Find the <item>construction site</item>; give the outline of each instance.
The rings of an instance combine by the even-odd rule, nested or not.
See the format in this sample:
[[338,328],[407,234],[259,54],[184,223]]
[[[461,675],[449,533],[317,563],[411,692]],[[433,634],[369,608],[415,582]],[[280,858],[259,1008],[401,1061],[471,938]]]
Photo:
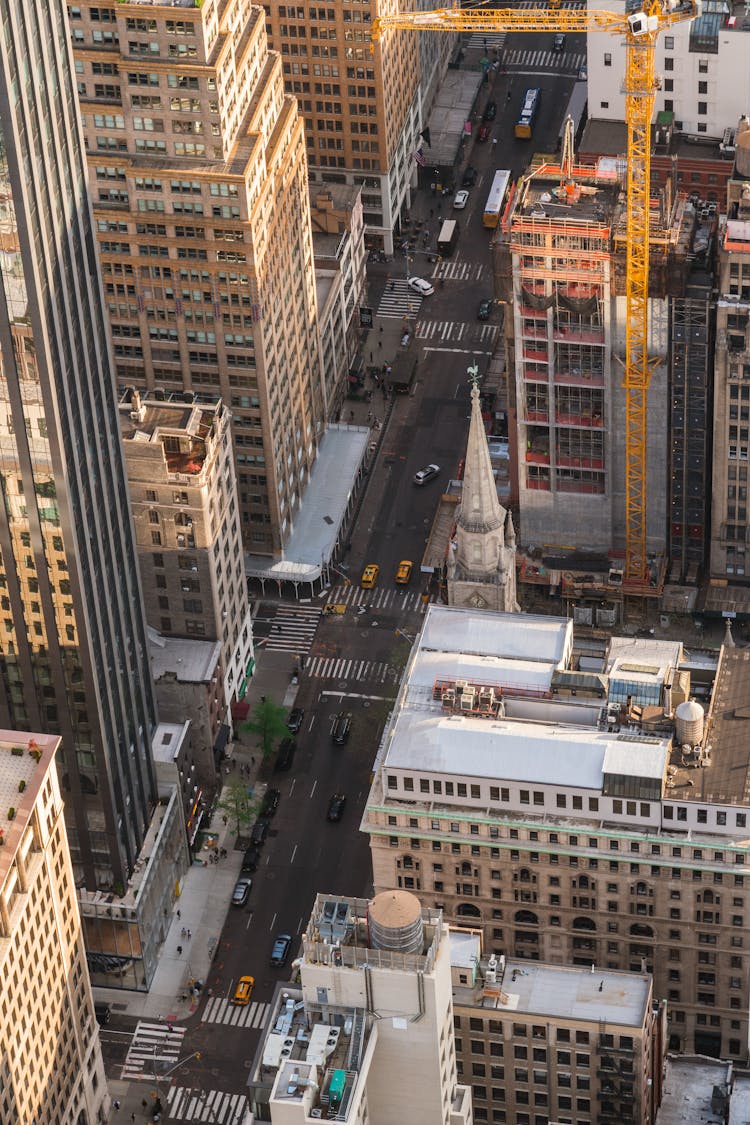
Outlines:
[[[643,432],[634,436],[626,425],[625,365],[627,244],[626,161],[612,156],[577,162],[570,147],[559,157],[536,156],[511,196],[493,243],[496,294],[507,310],[504,318],[510,455],[510,500],[519,518],[520,583],[547,588],[588,624],[607,626],[620,617],[623,600],[659,599],[669,582],[679,585],[695,575],[694,551],[671,552],[670,503],[682,503],[689,487],[686,480],[673,498],[671,484],[676,462],[689,463],[691,442],[701,445],[703,481],[710,416],[706,413],[710,358],[704,307],[702,347],[697,333],[681,334],[681,372],[705,413],[689,412],[689,428],[683,402],[672,392],[672,320],[702,316],[684,303],[694,270],[716,225],[716,216],[667,184],[651,194],[648,284],[648,351],[650,367]],[[640,459],[645,471],[645,567],[640,580],[625,580],[627,457]],[[690,527],[694,505],[681,521]]]

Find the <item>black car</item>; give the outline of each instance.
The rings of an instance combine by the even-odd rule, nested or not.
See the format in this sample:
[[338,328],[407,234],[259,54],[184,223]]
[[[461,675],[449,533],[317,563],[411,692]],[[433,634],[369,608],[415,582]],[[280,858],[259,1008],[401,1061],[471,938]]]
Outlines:
[[257,820],[253,826],[251,833],[251,843],[257,847],[261,847],[265,842],[270,826],[270,821],[264,818]]
[[286,771],[290,769],[293,763],[293,760],[296,749],[296,741],[292,738],[284,738],[280,744],[275,765],[275,771]]
[[333,722],[331,728],[331,737],[333,742],[339,745],[343,745],[348,739],[351,726],[351,713],[341,712],[334,716]]
[[495,101],[489,101],[486,106],[483,115],[483,120],[487,122],[492,121],[496,118],[497,112],[497,105]]
[[293,733],[298,733],[301,729],[304,718],[304,709],[296,707],[291,710],[286,723],[288,729]]
[[261,851],[259,847],[252,845],[245,850],[241,870],[242,874],[255,872],[261,859]]
[[275,967],[282,967],[287,961],[293,940],[291,934],[278,934],[275,939],[270,960],[271,965]]
[[275,814],[279,806],[281,793],[277,788],[270,788],[266,790],[263,798],[259,814],[260,818],[270,818]]
[[347,799],[345,794],[334,794],[330,799],[327,811],[327,820],[331,822],[337,822],[341,820]]
[[477,171],[473,166],[469,165],[465,171],[462,180],[462,187],[470,187],[475,184],[477,177]]
[[477,312],[477,319],[480,321],[485,321],[489,319],[492,309],[492,301],[489,299],[484,299],[480,301]]

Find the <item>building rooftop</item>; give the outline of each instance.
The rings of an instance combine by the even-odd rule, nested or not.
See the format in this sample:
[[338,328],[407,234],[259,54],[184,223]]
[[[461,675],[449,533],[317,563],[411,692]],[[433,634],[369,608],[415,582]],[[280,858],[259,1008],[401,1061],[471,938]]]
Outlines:
[[572,622],[566,619],[529,614],[523,615],[476,611],[434,604],[429,606],[418,644],[420,653],[434,652],[442,654],[452,662],[457,654],[525,661],[546,665],[563,666],[572,645]]
[[[662,1101],[656,1119],[657,1125],[711,1125],[727,1120],[723,1111],[724,1096],[728,1097],[732,1080],[732,1064],[701,1056],[677,1056],[669,1055],[667,1059]],[[716,1101],[717,1090],[723,1105]],[[740,1118],[743,1125],[746,1119]]]
[[40,787],[60,742],[59,736],[47,735],[36,733],[0,730],[0,842],[0,886],[4,880],[24,831],[37,798]]
[[573,184],[564,184],[560,168],[555,162],[545,163],[545,157],[536,157],[516,196],[513,217],[582,222],[610,227],[617,218],[621,204],[624,167],[621,161],[606,156],[589,165],[576,165],[573,170]]
[[165,676],[172,675],[179,681],[187,683],[205,683],[211,680],[216,671],[221,655],[221,641],[203,641],[190,638],[178,638],[166,637],[147,626],[149,650],[152,671],[155,683]]
[[[308,965],[323,964],[351,968],[370,966],[397,970],[431,972],[442,930],[442,912],[433,908],[422,907],[415,895],[402,891],[386,891],[371,900],[334,895],[318,894],[305,932],[302,936],[304,962]],[[405,951],[377,946],[373,938],[373,930],[378,923],[382,926],[399,928],[403,925],[415,925],[420,935],[414,946]]]
[[[159,397],[128,388],[121,396],[119,403],[120,428],[128,461],[128,470],[131,475],[140,450],[157,447],[168,473],[186,477],[199,475],[204,467],[212,441],[216,437],[220,420],[226,416],[221,400],[217,399],[209,403],[200,400],[191,392],[167,398]],[[141,466],[141,472],[150,472]]]
[[189,725],[189,721],[182,723],[159,722],[156,728],[152,741],[152,752],[155,762],[173,763],[183,741],[187,736]]

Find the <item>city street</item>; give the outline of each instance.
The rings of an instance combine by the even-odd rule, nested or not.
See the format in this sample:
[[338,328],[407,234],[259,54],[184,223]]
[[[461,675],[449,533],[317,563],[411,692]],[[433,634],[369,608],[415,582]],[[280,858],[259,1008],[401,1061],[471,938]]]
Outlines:
[[[244,1119],[246,1070],[257,1046],[276,983],[289,977],[290,965],[276,970],[268,964],[275,934],[292,934],[294,956],[316,892],[367,895],[371,889],[368,840],[358,831],[375,755],[423,609],[420,595],[426,581],[418,569],[441,491],[464,457],[469,411],[468,368],[476,362],[482,372],[500,338],[500,310],[495,308],[488,323],[476,320],[479,300],[493,296],[489,233],[482,224],[482,210],[495,167],[509,167],[517,175],[535,151],[553,152],[580,45],[569,45],[569,63],[533,79],[545,92],[532,142],[517,142],[512,135],[518,100],[532,80],[527,73],[497,73],[483,98],[498,101],[498,116],[492,127],[499,145],[474,143],[467,157],[479,174],[465,211],[452,212],[450,196],[438,201],[427,189],[419,192],[412,206],[412,217],[426,220],[431,250],[441,218],[458,216],[462,232],[454,255],[443,263],[429,263],[427,253],[415,254],[408,273],[431,279],[436,291],[419,303],[413,318],[420,363],[412,393],[395,397],[338,584],[313,601],[265,600],[254,607],[254,631],[261,661],[264,651],[283,653],[303,665],[296,703],[306,711],[291,771],[273,774],[264,766],[261,780],[281,789],[281,798],[246,907],[230,909],[209,979],[195,1015],[172,1032],[158,1022],[116,1017],[101,1033],[109,1073],[138,1081],[142,1074],[144,1095],[158,1091],[166,1111],[161,1120],[236,1125]],[[374,308],[404,296],[404,313],[410,301],[405,285],[391,291],[389,281],[406,279],[404,255],[385,265],[372,268],[368,301]],[[507,47],[525,68],[526,52],[547,51],[539,36],[508,36]],[[352,729],[346,745],[334,745],[329,732],[334,715],[343,710],[352,714]],[[256,977],[251,1004],[238,1008],[228,1003],[240,975]],[[348,798],[340,823],[329,823],[325,817],[332,794],[342,793]],[[410,559],[415,566],[409,586],[395,586],[394,573],[401,559]],[[440,476],[419,488],[413,484],[414,473],[432,462],[440,466]],[[375,589],[360,589],[361,569],[370,562],[381,568]],[[145,1076],[171,1069],[176,1071],[158,1087]],[[347,606],[344,614],[322,614],[328,601]]]

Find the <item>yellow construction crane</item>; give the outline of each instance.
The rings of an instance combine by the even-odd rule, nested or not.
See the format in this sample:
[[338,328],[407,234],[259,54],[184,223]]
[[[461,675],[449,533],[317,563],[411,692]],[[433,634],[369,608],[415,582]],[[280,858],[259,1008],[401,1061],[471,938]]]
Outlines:
[[624,381],[626,396],[626,558],[625,583],[640,587],[647,583],[646,522],[646,459],[647,395],[652,363],[648,355],[649,206],[650,186],[650,129],[657,86],[655,71],[655,44],[660,33],[678,23],[694,19],[700,12],[700,0],[646,0],[638,10],[624,13],[602,10],[562,9],[557,0],[533,9],[448,8],[431,11],[383,15],[373,21],[372,38],[375,44],[390,32],[405,30],[454,32],[603,32],[624,37],[626,48],[624,91],[626,95],[627,151],[626,346]]

